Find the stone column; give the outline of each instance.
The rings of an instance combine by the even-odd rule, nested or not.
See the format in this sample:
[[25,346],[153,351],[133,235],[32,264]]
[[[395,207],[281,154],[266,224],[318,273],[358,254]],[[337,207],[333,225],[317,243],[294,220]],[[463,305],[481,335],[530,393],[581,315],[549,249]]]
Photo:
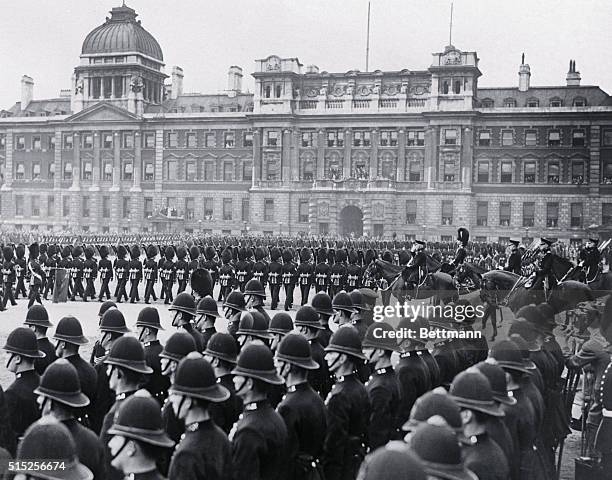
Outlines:
[[13,129],[6,130],[5,145],[5,171],[4,184],[0,188],[0,190],[5,191],[9,191],[12,189],[13,173],[13,140],[14,142],[13,133]]
[[425,132],[424,170],[424,174],[428,189],[433,189],[436,176],[437,151],[438,135],[439,129],[436,127],[428,127]]
[[291,137],[292,142],[291,159],[291,173],[290,180],[295,181],[299,180],[299,155],[300,135],[298,129],[293,129]]
[[133,175],[133,185],[130,190],[132,192],[141,192],[141,182],[142,160],[142,153],[141,136],[140,132],[134,132],[134,144],[135,148],[134,152]]
[[316,175],[315,180],[320,180],[325,178],[325,144],[326,146],[325,131],[323,130],[318,130],[317,146]]
[[400,128],[398,136],[398,143],[396,173],[396,181],[401,181],[403,182],[406,178],[406,131]]
[[473,158],[473,129],[469,126],[463,129],[462,154],[460,158],[461,172],[462,188],[468,190],[471,188],[472,180],[472,170],[474,161]]
[[253,183],[256,184],[262,180],[262,167],[261,163],[262,159],[262,134],[260,128],[256,128],[253,132],[253,170],[254,168],[253,177]]
[[81,170],[80,145],[80,134],[76,132],[73,135],[73,147],[72,170],[72,184],[70,188],[71,191],[80,191],[80,174]]
[[94,132],[93,137],[93,154],[92,177],[92,183],[89,189],[90,191],[95,192],[100,191],[100,177],[101,173],[100,154],[100,136],[99,132]]
[[113,192],[117,192],[121,190],[121,166],[120,143],[120,139],[119,132],[113,132],[113,180],[112,185],[109,191]]
[[291,163],[291,154],[293,147],[291,140],[291,131],[285,128],[282,132],[281,169],[281,181],[284,183],[290,181]]
[[374,129],[371,133],[371,140],[372,146],[370,155],[369,176],[371,182],[376,179],[378,175],[378,151],[379,139],[378,130]]
[[[352,140],[353,142],[352,135],[352,131],[348,129],[344,131],[345,137],[344,152],[343,175],[344,178],[351,178],[351,156]],[[351,102],[352,104],[352,100],[348,100]]]

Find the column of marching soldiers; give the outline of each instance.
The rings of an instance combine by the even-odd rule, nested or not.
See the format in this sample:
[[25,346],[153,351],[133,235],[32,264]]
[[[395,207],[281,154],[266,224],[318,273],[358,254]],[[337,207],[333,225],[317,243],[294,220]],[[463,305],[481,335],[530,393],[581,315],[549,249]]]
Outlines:
[[[554,450],[568,433],[560,392],[565,359],[554,337],[555,315],[549,304],[529,305],[518,311],[506,338],[489,347],[484,338],[445,338],[426,348],[431,329],[472,331],[472,322],[419,317],[401,319],[396,329],[388,323],[372,321],[378,294],[369,288],[337,292],[333,298],[321,291],[297,311],[294,321],[285,311],[269,317],[265,308],[266,294],[259,279],[250,279],[243,292],[234,289],[225,296],[221,313],[212,295],[212,277],[205,270],[191,287],[196,295],[181,291],[169,306],[175,331],[163,346],[157,338],[162,326],[157,308],[148,306],[128,322],[115,302],[105,301],[99,309],[99,336],[88,363],[78,352],[88,341],[77,318],[68,315],[53,326],[44,307],[35,304],[26,312],[25,327],[17,327],[6,339],[7,368],[16,378],[3,395],[0,428],[3,457],[62,460],[63,471],[28,472],[19,478],[238,479],[546,479],[555,477]],[[607,473],[612,465],[612,378],[609,352],[599,377],[599,421],[591,430]],[[607,353],[612,339],[612,303],[609,299],[597,325]],[[572,360],[583,366],[594,348],[588,341]],[[215,331],[220,314],[228,320],[227,333]],[[332,334],[330,320],[339,326]],[[55,326],[51,340],[46,333]]]

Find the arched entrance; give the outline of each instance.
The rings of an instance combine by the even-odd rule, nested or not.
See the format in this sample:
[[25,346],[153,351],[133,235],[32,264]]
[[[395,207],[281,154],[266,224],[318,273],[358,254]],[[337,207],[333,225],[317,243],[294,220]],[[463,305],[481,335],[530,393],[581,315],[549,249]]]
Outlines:
[[343,236],[349,236],[353,234],[357,237],[361,237],[363,234],[363,213],[360,208],[350,205],[342,209],[339,216],[339,233]]

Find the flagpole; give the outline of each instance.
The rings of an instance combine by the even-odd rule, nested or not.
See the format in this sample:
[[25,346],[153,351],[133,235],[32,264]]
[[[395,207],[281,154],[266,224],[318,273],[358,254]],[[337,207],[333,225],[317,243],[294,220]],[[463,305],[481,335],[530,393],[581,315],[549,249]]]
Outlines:
[[366,50],[366,63],[365,68],[366,72],[369,71],[369,60],[370,38],[370,2],[368,2],[368,8],[367,25],[367,29]]

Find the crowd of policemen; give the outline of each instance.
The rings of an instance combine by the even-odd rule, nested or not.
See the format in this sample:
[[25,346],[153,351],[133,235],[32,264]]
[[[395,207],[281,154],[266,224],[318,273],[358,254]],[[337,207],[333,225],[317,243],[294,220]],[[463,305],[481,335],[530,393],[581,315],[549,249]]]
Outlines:
[[[191,290],[178,293],[169,306],[175,331],[162,346],[157,336],[163,327],[156,307],[145,306],[135,319],[126,319],[117,302],[105,301],[99,308],[99,337],[88,360],[82,357],[81,348],[88,343],[79,320],[69,315],[53,325],[45,308],[35,303],[28,310],[24,325],[11,332],[3,347],[7,354],[6,368],[16,377],[3,395],[8,429],[0,430],[0,458],[62,460],[63,470],[22,471],[19,478],[121,479],[319,479],[336,480],[455,479],[464,480],[553,479],[557,476],[555,455],[569,432],[563,373],[566,367],[585,370],[596,362],[596,406],[589,411],[592,450],[599,459],[601,478],[608,478],[612,467],[612,346],[612,299],[589,325],[594,337],[568,359],[554,337],[555,313],[547,303],[520,308],[504,339],[488,346],[486,339],[473,334],[473,318],[460,322],[446,318],[401,318],[395,329],[390,323],[372,321],[378,293],[366,286],[332,294],[320,289],[293,317],[282,311],[271,316],[266,306],[268,296],[260,279],[251,277],[243,287],[225,292],[221,312],[213,295],[213,278],[209,271],[201,269],[191,277]],[[227,328],[221,328],[219,317],[227,319]],[[458,334],[430,336],[432,331]]]

